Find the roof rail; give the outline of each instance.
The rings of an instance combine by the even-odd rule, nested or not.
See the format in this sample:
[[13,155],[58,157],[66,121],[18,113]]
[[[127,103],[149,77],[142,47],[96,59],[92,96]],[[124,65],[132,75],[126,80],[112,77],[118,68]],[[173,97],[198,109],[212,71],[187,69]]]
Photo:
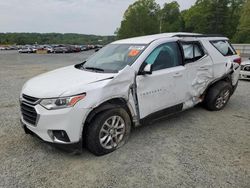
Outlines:
[[202,34],[190,35],[186,34],[188,35],[182,34],[173,35],[176,37],[192,37],[196,38],[209,37],[225,37],[223,35],[219,34]]

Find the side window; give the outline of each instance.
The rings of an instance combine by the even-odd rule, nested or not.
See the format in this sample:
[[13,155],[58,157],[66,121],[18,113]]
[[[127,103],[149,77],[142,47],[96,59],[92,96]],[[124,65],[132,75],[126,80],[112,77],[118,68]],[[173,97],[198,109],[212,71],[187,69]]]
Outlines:
[[236,53],[235,51],[228,41],[218,40],[216,41],[210,41],[213,46],[224,56],[228,56],[235,55]]
[[153,71],[174,67],[182,65],[182,60],[181,55],[178,44],[175,42],[171,42],[162,45],[156,48],[148,57],[145,62],[145,63],[154,65],[152,67]]
[[196,61],[203,57],[205,54],[201,46],[198,42],[182,42],[181,44],[183,49],[184,55],[185,64],[186,63],[188,63]]

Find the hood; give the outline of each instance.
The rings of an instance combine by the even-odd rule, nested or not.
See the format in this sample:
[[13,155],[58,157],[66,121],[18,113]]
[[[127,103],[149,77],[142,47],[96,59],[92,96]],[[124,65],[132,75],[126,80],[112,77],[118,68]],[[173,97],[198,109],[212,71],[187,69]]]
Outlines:
[[[49,98],[63,96],[63,93],[68,92],[66,93],[71,93],[73,95],[78,94],[80,93],[74,93],[73,88],[78,86],[77,90],[79,90],[79,87],[92,83],[115,77],[113,76],[117,74],[111,73],[101,73],[91,72],[83,70],[78,69],[73,66],[69,66],[67,67],[62,68],[46,73],[42,74],[33,78],[26,82],[26,83],[23,88],[22,93],[23,93],[30,96],[38,98]],[[69,92],[68,91],[68,90],[73,90]],[[81,91],[84,92],[86,91]]]

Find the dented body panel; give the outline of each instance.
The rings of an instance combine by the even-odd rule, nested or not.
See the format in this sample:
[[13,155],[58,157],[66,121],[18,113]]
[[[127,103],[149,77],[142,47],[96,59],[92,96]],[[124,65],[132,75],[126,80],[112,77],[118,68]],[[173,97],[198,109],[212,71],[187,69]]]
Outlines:
[[[84,129],[85,123],[91,113],[99,107],[114,99],[121,99],[125,102],[135,126],[140,125],[142,120],[158,112],[162,112],[167,109],[167,113],[172,113],[190,108],[202,101],[204,95],[209,87],[214,83],[226,77],[230,80],[232,86],[236,86],[239,76],[239,65],[233,62],[237,55],[233,55],[226,57],[221,54],[211,43],[212,40],[228,40],[227,38],[221,37],[193,37],[200,34],[176,33],[170,33],[122,40],[114,42],[113,45],[130,44],[127,59],[139,54],[133,63],[126,66],[117,72],[111,73],[81,70],[75,66],[67,67],[38,76],[28,81],[23,88],[20,97],[22,103],[24,94],[41,100],[45,99],[66,97],[78,95],[84,93],[84,98],[78,102],[71,108],[52,110],[47,110],[39,103],[34,104],[34,108],[38,113],[39,118],[36,125],[32,125],[21,117],[22,122],[25,124],[26,128],[30,130],[46,141],[55,143],[59,142],[65,144],[80,142],[82,139],[82,133]],[[163,44],[173,43],[178,44],[179,63],[174,66],[153,71],[149,74],[143,74],[142,69],[147,63],[148,57],[157,52],[155,63],[160,54],[155,50],[159,48],[163,51],[171,55],[176,54],[173,50],[167,47],[160,48]],[[185,58],[185,50],[181,44],[191,42],[198,44],[198,48],[201,52],[200,57],[192,61],[187,62]],[[62,123],[61,129],[67,133],[70,141],[66,143],[62,141],[55,140],[49,134],[49,130],[59,130]],[[195,55],[198,52],[194,50],[186,53]],[[143,44],[143,46],[136,46],[136,44]],[[180,36],[185,34],[185,38]]]

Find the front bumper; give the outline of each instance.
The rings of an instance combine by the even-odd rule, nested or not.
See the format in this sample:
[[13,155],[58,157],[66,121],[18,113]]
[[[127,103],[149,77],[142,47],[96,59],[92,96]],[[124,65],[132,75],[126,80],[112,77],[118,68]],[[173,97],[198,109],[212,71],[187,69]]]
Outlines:
[[245,79],[250,80],[250,71],[245,71],[241,70],[240,73],[240,79]]
[[[38,117],[36,125],[33,125],[24,120],[23,116],[21,114],[21,121],[26,131],[33,133],[44,141],[51,143],[60,144],[64,145],[75,144],[81,142],[82,136],[82,131],[84,122],[89,109],[78,108],[77,106],[76,106],[72,108],[68,108],[56,110],[48,110],[42,107],[41,105],[37,104],[34,108],[38,115]],[[58,139],[58,137],[55,137],[53,134],[54,131],[62,131],[67,135],[68,139],[67,141]]]
[[64,151],[77,153],[81,153],[82,151],[83,146],[82,145],[82,141],[80,141],[76,143],[65,144],[55,143],[45,141],[41,138],[35,133],[28,129],[26,125],[21,121],[22,127],[23,128],[25,133],[30,135],[36,137],[42,141],[47,143],[48,144],[49,144]]

